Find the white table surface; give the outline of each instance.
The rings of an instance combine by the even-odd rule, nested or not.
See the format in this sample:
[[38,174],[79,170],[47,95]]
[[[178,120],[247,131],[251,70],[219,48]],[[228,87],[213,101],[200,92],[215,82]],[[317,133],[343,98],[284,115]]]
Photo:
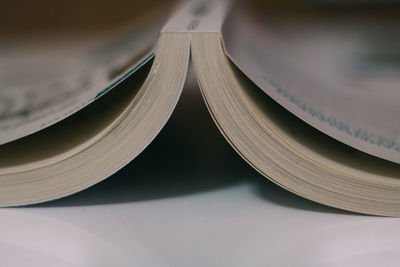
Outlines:
[[198,94],[193,89],[187,87],[174,115],[153,143],[137,158],[125,168],[105,181],[73,196],[43,204],[19,208],[0,209],[0,266],[199,266],[400,266],[400,219],[357,215],[326,207],[293,195],[270,182],[245,163],[233,150],[218,132]]

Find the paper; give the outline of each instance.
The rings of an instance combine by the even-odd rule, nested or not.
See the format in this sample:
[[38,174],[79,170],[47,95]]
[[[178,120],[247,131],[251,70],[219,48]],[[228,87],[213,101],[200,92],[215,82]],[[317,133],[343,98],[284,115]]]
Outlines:
[[232,1],[228,0],[187,0],[189,1],[184,1],[182,5],[178,7],[174,15],[163,28],[162,32],[183,32],[187,33],[204,32],[215,32],[220,33],[223,22],[230,8]]
[[115,86],[125,78],[153,57],[158,34],[162,24],[158,20],[153,23],[141,28],[126,29],[123,33],[112,34],[109,36],[86,40],[73,39],[69,40],[36,39],[25,42],[1,42],[0,47],[0,108],[0,145],[14,140],[45,128],[65,118],[86,106]]
[[269,14],[262,18],[252,13],[241,11],[233,14],[224,26],[223,35],[228,55],[245,74],[265,92],[280,104],[297,116],[321,131],[351,146],[368,153],[400,164],[400,59],[398,29],[400,25],[394,22],[354,20],[347,20],[344,16],[325,20],[321,17],[307,19],[303,17],[292,18]]

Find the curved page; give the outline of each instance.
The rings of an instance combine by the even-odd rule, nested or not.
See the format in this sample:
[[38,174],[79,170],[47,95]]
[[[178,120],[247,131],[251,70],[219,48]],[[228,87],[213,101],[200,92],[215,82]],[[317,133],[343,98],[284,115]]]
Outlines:
[[76,35],[70,36],[54,36],[45,38],[41,36],[25,38],[5,38],[0,43],[0,145],[28,135],[45,128],[71,115],[94,101],[134,72],[153,57],[156,42],[164,20],[157,14],[141,22],[121,27],[113,31],[88,37]]
[[236,65],[256,84],[266,93],[284,107],[312,126],[346,144],[365,152],[400,164],[400,51],[400,39],[398,34],[399,20],[374,16],[364,17],[338,12],[332,14],[326,8],[313,13],[299,12],[291,14],[269,12],[263,15],[260,11],[236,10],[224,24],[223,35],[227,54]]

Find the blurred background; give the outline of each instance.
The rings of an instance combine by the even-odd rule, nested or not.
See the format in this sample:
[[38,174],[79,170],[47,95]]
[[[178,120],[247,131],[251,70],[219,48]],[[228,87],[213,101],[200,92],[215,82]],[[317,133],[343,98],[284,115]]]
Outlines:
[[38,0],[40,1],[26,0],[18,0],[14,1],[1,1],[0,6],[0,30],[3,34],[15,35],[28,32],[47,33],[58,34],[56,33],[74,31],[88,33],[107,30],[125,23],[131,22],[139,17],[144,15],[154,9],[158,9],[161,7],[171,7],[172,0],[162,1],[155,0],[139,1],[122,0],[110,1],[106,0],[64,1]]

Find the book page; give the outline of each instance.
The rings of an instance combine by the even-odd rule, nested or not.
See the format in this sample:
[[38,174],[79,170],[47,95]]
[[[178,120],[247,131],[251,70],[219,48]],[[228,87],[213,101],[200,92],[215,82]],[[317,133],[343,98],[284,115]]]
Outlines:
[[224,21],[231,7],[233,0],[186,0],[179,6],[178,6],[174,15],[163,28],[161,32],[177,32],[192,33],[213,32],[220,33]]
[[12,38],[2,38],[0,44],[0,144],[6,143],[45,128],[73,114],[98,98],[114,87],[152,58],[160,30],[164,22],[164,17],[157,15],[156,17],[149,17],[145,23],[134,22],[114,30],[92,36],[82,36],[78,35],[66,36],[35,36]]
[[224,25],[223,34],[227,54],[238,67],[261,89],[289,111],[316,128],[346,144],[373,155],[395,162],[400,163],[400,53],[399,22],[395,17],[383,19],[382,17],[372,16],[366,18],[339,13],[331,14],[325,10],[313,15],[307,14],[287,16],[272,11],[264,14],[242,7],[234,12]]

